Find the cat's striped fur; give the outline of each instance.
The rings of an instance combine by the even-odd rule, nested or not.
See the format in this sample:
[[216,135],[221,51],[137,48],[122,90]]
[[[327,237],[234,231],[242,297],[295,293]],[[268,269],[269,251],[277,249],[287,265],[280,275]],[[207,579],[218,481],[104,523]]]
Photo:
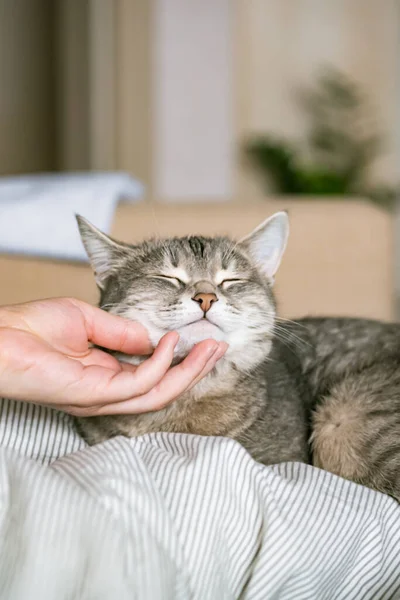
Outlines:
[[[229,342],[229,350],[213,372],[193,389],[159,412],[130,416],[91,417],[77,420],[79,430],[91,445],[118,434],[133,436],[156,431],[172,431],[233,437],[245,446],[256,459],[266,464],[287,461],[311,461],[317,466],[389,494],[400,501],[400,326],[355,319],[306,319],[286,323],[276,316],[272,285],[287,239],[287,215],[279,212],[238,244],[227,238],[207,238],[199,236],[150,241],[132,246],[115,242],[83,220],[79,220],[82,237],[92,263],[101,293],[101,305],[107,310],[142,322],[148,329],[154,345],[168,330],[177,329],[181,336],[175,360],[180,360],[196,342],[207,337],[215,337]],[[196,294],[207,289],[217,300],[204,316],[195,298]],[[137,357],[121,357],[134,363]]]

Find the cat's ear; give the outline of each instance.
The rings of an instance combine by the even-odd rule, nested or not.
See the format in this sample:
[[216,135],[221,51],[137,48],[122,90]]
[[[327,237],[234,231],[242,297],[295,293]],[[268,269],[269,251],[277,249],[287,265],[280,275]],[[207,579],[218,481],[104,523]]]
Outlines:
[[281,211],[271,216],[258,226],[255,230],[245,237],[239,242],[248,252],[264,275],[272,280],[279,266],[286,247],[289,233],[289,221],[287,212]]
[[102,290],[106,280],[113,268],[119,261],[122,258],[127,255],[127,247],[117,242],[99,230],[86,219],[79,215],[75,215],[79,229],[81,238],[87,254],[94,273],[97,284]]

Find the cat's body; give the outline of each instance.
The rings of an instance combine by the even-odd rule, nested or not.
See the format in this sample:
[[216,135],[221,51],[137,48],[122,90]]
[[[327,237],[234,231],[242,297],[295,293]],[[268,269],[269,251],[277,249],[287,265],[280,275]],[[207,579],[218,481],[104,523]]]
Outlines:
[[[278,342],[273,344],[268,361],[262,362],[256,369],[245,374],[239,372],[227,373],[223,365],[219,365],[206,379],[209,390],[203,394],[196,387],[182,395],[174,402],[160,411],[138,415],[121,416],[93,417],[79,420],[79,429],[89,443],[94,444],[119,434],[131,437],[153,432],[172,432],[231,437],[244,445],[256,460],[268,464],[286,461],[309,461],[308,437],[309,433],[307,414],[311,397],[300,375],[298,360]],[[292,365],[296,360],[299,376],[295,378],[288,365],[283,359],[284,353]]]
[[[161,431],[232,437],[245,446],[255,459],[266,464],[288,461],[312,462],[316,465],[394,496],[400,501],[400,326],[355,319],[305,319],[294,322],[282,322],[276,317],[271,285],[287,239],[287,217],[280,212],[237,245],[226,238],[188,238],[149,242],[135,247],[113,242],[84,222],[80,222],[81,232],[95,271],[102,294],[100,305],[111,311],[140,321],[146,325],[154,345],[166,331],[177,329],[181,336],[176,359],[181,360],[195,343],[208,337],[228,341],[229,349],[214,371],[189,391],[161,411],[127,416],[91,417],[77,420],[79,430],[91,445],[119,434],[132,436]],[[134,363],[137,358],[121,357]]]
[[302,370],[310,388],[313,400],[312,427],[312,464],[344,477],[391,495],[400,501],[400,325],[353,319],[306,319],[299,322],[304,330],[303,336],[310,344],[301,353]]

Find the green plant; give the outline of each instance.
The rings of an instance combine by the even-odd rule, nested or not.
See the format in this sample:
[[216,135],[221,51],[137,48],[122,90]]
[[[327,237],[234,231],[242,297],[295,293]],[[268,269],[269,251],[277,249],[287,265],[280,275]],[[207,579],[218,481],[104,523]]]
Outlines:
[[361,195],[380,205],[390,208],[394,205],[399,191],[395,188],[372,188],[366,184],[369,168],[382,149],[383,141],[382,136],[378,133],[366,99],[356,85],[344,75],[333,69],[324,71],[317,81],[316,87],[301,94],[300,100],[309,124],[308,132],[302,143],[297,145],[288,141],[267,135],[255,137],[246,143],[245,152],[250,162],[260,173],[264,186],[268,189],[272,183],[277,193],[299,195]]

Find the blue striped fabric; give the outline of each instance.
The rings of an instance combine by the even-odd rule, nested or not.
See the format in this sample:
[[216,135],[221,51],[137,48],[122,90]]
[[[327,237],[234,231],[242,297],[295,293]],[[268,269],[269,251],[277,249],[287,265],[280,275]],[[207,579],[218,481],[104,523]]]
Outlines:
[[254,461],[241,446],[229,439],[171,434],[155,434],[133,439],[117,438],[89,449],[77,435],[69,417],[49,409],[2,400],[0,408],[0,598],[5,600],[202,599],[206,600],[243,599],[312,599],[375,600],[400,598],[400,507],[392,499],[307,465],[290,463],[265,468]]

